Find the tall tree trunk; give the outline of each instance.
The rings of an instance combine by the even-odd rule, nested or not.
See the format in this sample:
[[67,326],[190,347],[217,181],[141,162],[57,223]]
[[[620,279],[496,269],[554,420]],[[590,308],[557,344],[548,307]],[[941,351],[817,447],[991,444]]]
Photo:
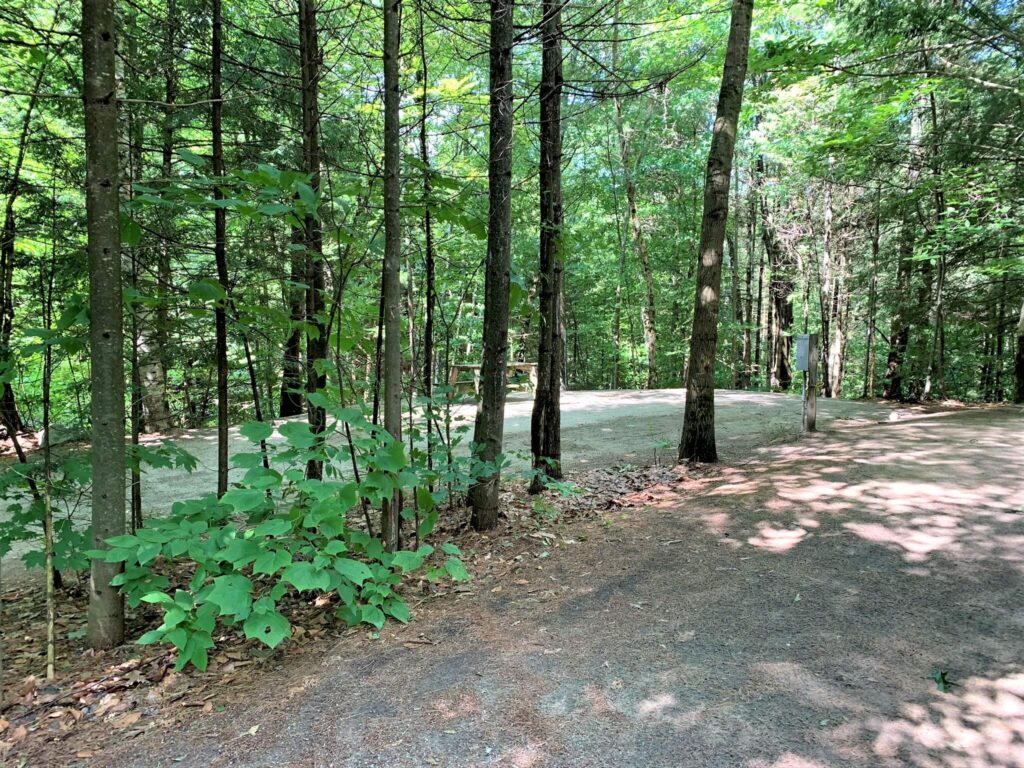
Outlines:
[[738,329],[743,325],[743,313],[740,299],[738,253],[736,236],[727,232],[726,240],[729,257],[730,279],[730,300],[733,324],[737,330],[732,336],[731,342],[732,347],[730,359],[732,363],[731,386],[736,389],[740,386],[742,366],[742,355],[741,338],[738,334]]
[[878,261],[880,250],[880,202],[881,190],[879,186],[876,196],[871,246],[871,269],[868,302],[867,332],[865,358],[865,370],[862,397],[867,398],[875,398],[875,370],[876,352],[875,348],[877,327]]
[[832,397],[832,379],[830,372],[832,357],[830,352],[832,340],[832,328],[835,312],[834,304],[835,294],[835,277],[836,265],[833,252],[834,245],[833,232],[833,195],[832,184],[826,179],[824,183],[824,202],[821,267],[819,278],[819,305],[821,328],[819,343],[823,392],[826,397]]
[[693,326],[691,339],[684,420],[678,455],[679,461],[695,461],[714,462],[718,460],[714,424],[714,388],[723,248],[728,216],[731,170],[746,73],[753,7],[753,0],[733,0],[729,36],[713,135],[707,163]]
[[[303,152],[304,170],[309,176],[313,194],[319,197],[321,156],[320,149],[320,122],[319,103],[320,55],[316,11],[316,0],[299,0],[299,50],[301,66]],[[306,335],[306,368],[307,392],[312,394],[322,389],[326,380],[323,364],[328,355],[327,329],[323,314],[325,286],[325,273],[321,224],[318,217],[309,211],[303,221],[303,227],[307,268],[307,283],[306,320],[314,330]],[[326,428],[326,410],[307,399],[307,416],[311,431],[319,438]],[[310,479],[322,478],[322,461],[313,459],[308,462],[306,473]]]
[[[384,80],[384,220],[385,244],[382,295],[384,307],[384,391],[383,395],[385,428],[398,442],[402,440],[401,323],[401,298],[400,275],[401,264],[400,177],[400,89],[399,76],[401,0],[384,0],[384,35],[383,58]],[[400,521],[397,495],[385,504],[381,522],[382,538],[388,550],[393,552],[398,546]]]
[[17,408],[13,386],[11,382],[13,361],[10,348],[15,312],[13,296],[13,282],[17,235],[17,223],[15,208],[21,189],[21,173],[26,155],[31,123],[48,61],[47,57],[41,64],[34,80],[33,94],[30,98],[22,121],[14,164],[11,169],[5,197],[3,229],[0,235],[0,376],[4,377],[0,390],[0,424],[13,433],[20,432],[24,427]]
[[1016,329],[1015,375],[1015,390],[1013,402],[1018,404],[1024,403],[1024,302],[1022,302],[1019,319]]
[[[514,0],[490,0],[490,126],[488,166],[489,204],[485,281],[482,376],[482,391],[475,422],[474,442],[478,447],[481,460],[493,463],[502,451],[506,389],[506,369],[508,349],[509,293],[511,258],[511,217],[513,122],[514,118],[512,68],[514,28]],[[497,526],[500,477],[500,469],[496,467],[491,475],[478,481],[471,489],[472,525],[476,530],[487,530]]]
[[759,259],[758,274],[758,280],[755,327],[755,342],[754,361],[752,372],[756,375],[760,386],[764,386],[765,379],[762,364],[762,344],[765,337],[762,331],[764,327],[764,288],[765,254],[763,248]]
[[[159,242],[155,272],[140,271],[143,294],[152,294],[157,307],[140,306],[138,310],[138,325],[137,340],[139,385],[141,389],[143,416],[143,430],[147,432],[165,432],[173,426],[167,390],[166,346],[169,315],[167,306],[171,276],[170,253],[170,231],[163,231]],[[174,114],[177,95],[176,44],[177,25],[182,22],[178,17],[176,0],[168,0],[163,33],[162,52],[164,72],[164,100],[161,130],[161,175],[163,184],[169,184],[172,174],[174,138]]]
[[[647,357],[647,372],[646,387],[650,389],[657,387],[657,367],[656,298],[653,274],[646,240],[638,213],[637,198],[637,189],[634,173],[632,151],[629,134],[624,122],[621,96],[615,96],[613,100],[615,124],[619,142],[620,160],[623,170],[627,209],[627,220],[634,248],[641,270],[645,292],[645,301],[641,308],[641,320]],[[612,57],[612,72],[618,72],[618,32],[616,27],[613,38]]]
[[614,100],[617,133],[619,137],[620,159],[623,169],[625,184],[628,224],[634,248],[641,270],[644,283],[645,301],[641,308],[641,320],[647,357],[647,369],[646,388],[655,388],[657,384],[656,352],[657,344],[656,321],[656,296],[653,275],[646,240],[638,213],[636,183],[633,175],[631,147],[622,115],[622,100],[617,96]]
[[904,396],[903,384],[904,378],[904,369],[911,331],[906,305],[912,275],[914,240],[912,225],[906,213],[899,234],[898,259],[896,278],[895,307],[890,324],[890,334],[883,397],[890,400],[902,400]]
[[560,399],[564,345],[562,314],[562,288],[563,260],[562,241],[563,223],[561,166],[562,161],[561,114],[562,78],[561,11],[562,0],[544,0],[542,30],[542,75],[539,94],[540,104],[540,243],[539,256],[540,310],[537,383],[531,422],[531,446],[534,474],[529,490],[534,493],[544,490],[546,478],[561,478]]
[[769,335],[770,353],[769,358],[770,386],[785,391],[792,385],[791,351],[791,333],[794,317],[792,298],[794,287],[790,262],[778,237],[773,210],[762,200],[762,237],[771,273],[769,284],[769,308],[772,318]]
[[[304,398],[301,393],[305,388],[303,379],[302,344],[302,330],[305,319],[305,289],[298,287],[306,282],[305,270],[306,258],[303,253],[293,250],[290,253],[290,275],[284,287],[284,297],[289,307],[289,333],[285,343],[279,401],[279,416],[283,418],[299,415],[303,412]],[[304,233],[300,227],[294,227],[292,231],[291,241],[293,245],[304,245]]]
[[[92,452],[92,533],[94,549],[106,549],[106,539],[125,533],[125,431],[121,262],[120,253],[118,153],[117,141],[110,140],[118,135],[115,65],[115,20],[113,0],[83,0],[81,28],[86,159],[86,209],[90,287],[90,323]],[[92,559],[87,634],[89,646],[99,649],[116,646],[124,640],[124,600],[111,581],[121,570],[120,565]]]
[[829,396],[835,398],[841,397],[845,364],[846,338],[846,323],[848,299],[846,291],[846,250],[841,244],[836,252],[837,258],[833,283],[832,300],[832,316],[830,324],[831,336],[828,353]]
[[[751,385],[752,369],[753,334],[760,324],[760,317],[754,317],[753,273],[757,244],[756,236],[757,194],[752,180],[751,189],[748,195],[748,212],[746,226],[746,247],[747,259],[744,284],[743,330],[741,375],[739,385],[741,389],[749,389]],[[756,180],[756,173],[751,176]]]
[[423,334],[423,390],[428,403],[426,432],[428,437],[426,445],[428,467],[433,468],[433,452],[434,442],[432,436],[434,381],[434,315],[436,302],[435,258],[431,209],[432,188],[428,136],[428,64],[425,45],[424,0],[418,0],[417,7],[419,22],[419,48],[421,68],[419,75],[421,89],[420,96],[421,115],[419,141],[420,158],[423,168],[423,196],[424,270],[425,316]]
[[[227,337],[227,295],[229,291],[229,280],[226,257],[226,207],[216,205],[214,213],[215,236],[214,257],[218,281],[224,298],[220,299],[215,306],[215,325],[218,409],[217,413],[218,455],[217,470],[217,497],[226,493],[228,485],[228,433],[229,425]],[[213,173],[218,182],[224,177],[225,173],[223,149],[222,112],[222,37],[221,0],[212,0],[211,118]],[[225,197],[218,183],[214,190],[214,199],[221,200]]]

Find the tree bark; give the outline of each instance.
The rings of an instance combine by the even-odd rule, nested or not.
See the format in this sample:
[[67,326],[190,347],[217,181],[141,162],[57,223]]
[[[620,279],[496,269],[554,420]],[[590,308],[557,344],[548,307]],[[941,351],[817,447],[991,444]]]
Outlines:
[[[316,12],[316,0],[299,0],[299,39],[300,73],[302,92],[302,122],[304,171],[308,174],[310,188],[318,197],[320,188],[320,135],[319,88],[321,57],[319,48]],[[303,221],[303,227],[307,272],[306,320],[314,330],[306,335],[306,387],[309,395],[323,389],[326,379],[323,364],[328,354],[327,330],[323,315],[325,284],[322,232],[319,218],[308,212]],[[307,399],[307,417],[311,431],[319,438],[326,428],[326,410]],[[322,478],[323,462],[312,458],[308,463],[306,473],[310,479]]]
[[[401,258],[400,181],[400,89],[399,76],[401,0],[384,0],[384,35],[383,58],[384,80],[384,221],[385,243],[383,281],[384,325],[384,391],[383,395],[385,428],[397,442],[402,440],[401,325],[401,291],[400,280]],[[382,538],[388,551],[397,550],[399,534],[399,511],[397,496],[384,505],[381,523]]]
[[423,206],[425,319],[423,333],[423,392],[428,402],[427,421],[427,440],[426,447],[428,467],[433,468],[433,452],[434,442],[431,436],[431,424],[433,420],[434,370],[434,314],[436,303],[436,284],[432,216],[430,208],[432,200],[432,189],[428,135],[428,102],[427,98],[428,66],[426,51],[423,0],[419,0],[417,7],[419,22],[419,50],[421,63],[420,78],[421,91],[420,98],[421,115],[419,141],[420,159],[423,166]]
[[1015,377],[1015,386],[1014,403],[1019,404],[1024,403],[1024,302],[1022,302],[1019,319],[1016,329]]
[[[284,350],[279,402],[279,416],[283,418],[299,415],[303,412],[304,399],[301,393],[304,389],[302,351],[302,329],[305,318],[305,289],[298,286],[305,284],[306,278],[304,272],[306,258],[304,254],[293,250],[290,254],[290,275],[283,292],[290,311],[290,329],[285,344]],[[301,228],[295,227],[292,231],[291,241],[292,245],[304,245],[304,234]]]
[[540,310],[537,383],[531,422],[531,446],[534,474],[530,487],[532,493],[544,490],[546,478],[561,479],[560,414],[560,398],[564,349],[562,314],[563,233],[562,178],[561,100],[562,92],[561,5],[564,0],[545,0],[543,5],[542,40],[542,75],[540,87],[540,203],[539,298]]
[[[165,432],[171,428],[172,420],[167,392],[166,355],[167,328],[169,315],[167,307],[168,289],[171,278],[169,238],[171,232],[163,231],[157,253],[156,276],[140,272],[144,293],[153,292],[156,303],[156,310],[143,306],[138,309],[138,326],[137,341],[139,385],[141,389],[143,414],[142,427],[145,432]],[[163,120],[161,128],[161,171],[163,183],[168,184],[172,174],[174,127],[173,118],[177,93],[176,48],[176,33],[179,22],[176,0],[168,0],[162,48],[164,72],[164,93]]]
[[656,296],[653,275],[647,245],[637,208],[637,189],[632,166],[633,161],[629,137],[624,124],[621,98],[615,97],[614,102],[616,127],[619,139],[620,159],[623,169],[625,185],[628,223],[633,244],[644,282],[645,301],[641,309],[641,317],[647,361],[647,372],[646,387],[650,389],[657,387],[657,368]]
[[[222,206],[216,206],[214,212],[215,239],[214,256],[216,270],[223,297],[215,304],[215,352],[217,372],[217,438],[217,497],[226,493],[228,485],[228,431],[229,425],[227,337],[227,295],[229,291],[229,281],[226,257],[226,209]],[[222,110],[222,76],[221,72],[222,50],[222,0],[212,0],[211,121],[213,173],[218,183],[225,174],[223,151]],[[214,189],[214,200],[223,200],[224,194],[217,182]]]
[[[511,260],[511,195],[512,191],[513,101],[512,63],[514,30],[514,0],[490,0],[490,127],[488,163],[489,203],[485,287],[481,400],[476,415],[474,438],[481,461],[495,462],[502,450],[503,439],[509,312],[509,287]],[[495,467],[495,471],[475,484],[470,491],[473,528],[486,531],[497,526],[500,468]]]
[[30,99],[22,122],[14,164],[10,171],[9,181],[5,193],[3,230],[0,236],[0,374],[4,379],[0,388],[0,421],[10,432],[19,433],[24,427],[17,408],[13,386],[10,380],[13,375],[13,361],[10,348],[15,312],[13,294],[14,263],[16,254],[17,226],[15,207],[21,191],[21,173],[26,155],[31,122],[38,99],[36,94],[40,89],[48,62],[48,58],[43,61],[34,79],[33,94]]
[[707,163],[693,326],[691,338],[684,421],[678,455],[679,461],[717,462],[714,422],[714,387],[723,248],[728,214],[731,170],[746,73],[753,7],[753,0],[733,0],[729,36],[713,135]]
[[[94,549],[104,549],[106,539],[125,533],[125,431],[121,261],[120,254],[118,146],[112,139],[118,135],[115,65],[116,50],[114,0],[83,0],[81,28],[86,160],[86,209],[90,287],[91,414],[92,426],[92,533]],[[100,649],[114,647],[124,640],[124,600],[111,581],[122,568],[98,558],[92,560],[88,616],[87,639],[92,648]]]
[[[762,239],[771,273],[768,289],[769,295],[770,330],[768,334],[769,354],[768,365],[770,373],[770,386],[785,391],[792,385],[791,348],[791,333],[794,317],[792,298],[794,287],[790,262],[779,239],[772,208],[762,199],[761,203]],[[757,161],[763,166],[763,157]]]

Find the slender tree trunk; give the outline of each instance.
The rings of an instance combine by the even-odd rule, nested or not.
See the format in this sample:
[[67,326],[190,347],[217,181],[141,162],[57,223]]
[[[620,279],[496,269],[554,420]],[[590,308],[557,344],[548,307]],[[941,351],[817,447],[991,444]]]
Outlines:
[[[746,246],[747,260],[745,273],[744,290],[742,360],[740,388],[745,390],[750,388],[752,375],[753,334],[758,327],[760,319],[754,317],[753,272],[756,250],[756,220],[757,212],[756,205],[757,195],[752,183],[750,192],[748,196],[748,213],[746,225]],[[756,179],[756,174],[751,175]]]
[[1008,275],[1004,272],[1001,282],[998,303],[996,311],[996,333],[994,353],[995,360],[994,367],[994,400],[1001,403],[1005,398],[1005,392],[1003,382],[1003,373],[1005,338],[1008,323],[1005,316],[1008,280]]
[[905,216],[901,229],[898,250],[898,260],[896,277],[895,310],[891,319],[889,344],[883,398],[891,400],[902,400],[904,396],[903,385],[903,376],[911,329],[905,307],[910,285],[913,264],[912,260],[914,244],[912,226]]
[[[304,400],[302,393],[304,389],[302,351],[302,329],[305,319],[305,289],[298,287],[306,282],[304,271],[306,260],[305,254],[292,250],[290,254],[290,275],[283,292],[290,311],[290,330],[285,343],[279,401],[279,416],[285,418],[298,415],[303,412]],[[292,229],[291,244],[296,245],[304,245],[304,235],[301,228],[296,227]]]
[[432,188],[428,136],[428,64],[426,52],[423,0],[418,0],[417,7],[419,22],[419,48],[421,67],[419,75],[421,89],[420,96],[421,115],[419,140],[420,160],[423,166],[423,193],[424,270],[425,317],[423,335],[423,390],[428,403],[426,416],[427,422],[427,440],[426,447],[428,468],[433,468],[433,441],[431,427],[434,418],[433,407],[434,385],[434,316],[436,300],[435,258],[431,209]]
[[0,390],[0,422],[9,430],[20,432],[24,427],[18,411],[11,379],[13,362],[10,345],[15,313],[13,294],[13,283],[17,236],[17,223],[15,208],[21,189],[21,173],[26,155],[31,124],[38,98],[35,94],[40,90],[48,61],[48,57],[41,64],[34,80],[33,93],[30,99],[22,121],[14,164],[11,169],[5,197],[3,229],[0,235],[0,373],[4,378]]
[[[494,463],[502,451],[506,389],[506,368],[508,352],[509,296],[511,257],[511,196],[512,192],[513,100],[512,62],[514,31],[514,0],[490,0],[490,125],[488,170],[489,204],[485,287],[481,400],[476,415],[474,438],[481,460]],[[487,530],[497,526],[500,478],[500,468],[496,467],[491,475],[478,481],[471,489],[472,525],[476,530]]]
[[[613,179],[611,189],[615,218],[616,240],[618,251],[617,272],[615,288],[615,301],[612,324],[612,339],[614,350],[614,355],[611,382],[611,390],[619,390],[622,386],[621,374],[622,360],[622,314],[624,298],[625,266],[625,241],[622,230],[617,189],[617,185]],[[609,166],[613,162],[610,148],[608,154]]]
[[1016,329],[1015,375],[1015,390],[1013,402],[1018,404],[1024,403],[1024,302],[1022,302],[1019,319]]
[[764,326],[764,286],[765,254],[762,249],[759,260],[758,273],[758,281],[756,311],[755,346],[753,371],[756,375],[760,385],[763,386],[765,381],[762,366],[762,341],[764,337],[762,330]]
[[[157,254],[157,262],[153,270],[138,269],[139,291],[155,300],[155,308],[139,302],[134,310],[136,327],[133,331],[134,344],[137,360],[133,365],[133,387],[138,389],[141,409],[141,429],[146,432],[165,432],[171,428],[172,422],[167,391],[165,358],[168,315],[167,307],[168,287],[170,280],[170,232],[165,230],[160,238]],[[180,23],[177,13],[176,0],[168,0],[163,34],[162,53],[164,72],[164,100],[161,130],[161,183],[168,184],[172,174],[174,126],[173,121],[177,84],[175,55],[176,25]]]
[[[136,460],[132,462],[130,474],[130,530],[134,533],[142,524],[142,500],[141,469],[137,454],[144,417],[142,375],[140,364],[141,301],[131,301],[130,322],[130,438]],[[128,167],[126,177],[132,182],[140,182],[143,177],[143,125],[134,109],[128,109]],[[139,265],[139,254],[135,246],[127,249],[127,263],[132,292],[138,295],[140,286]],[[128,58],[133,61],[138,54],[134,42],[129,41]],[[129,199],[133,196],[132,185],[130,182],[127,192]]]
[[[86,160],[86,208],[90,286],[91,417],[92,423],[92,533],[94,549],[104,549],[108,538],[125,533],[125,431],[121,262],[120,254],[118,148],[112,137],[118,136],[115,66],[115,20],[113,0],[82,0],[82,38]],[[98,558],[92,560],[87,636],[91,648],[111,648],[124,640],[124,600],[111,581],[121,567]]]
[[656,305],[654,280],[646,240],[638,213],[636,184],[633,174],[631,148],[622,113],[622,100],[617,96],[614,100],[616,127],[619,139],[620,157],[624,175],[627,210],[627,218],[634,248],[641,270],[645,292],[645,301],[641,308],[641,320],[644,336],[644,343],[647,356],[647,372],[646,387],[650,389],[657,386],[656,350],[657,346],[656,321]]
[[[56,578],[54,540],[54,521],[52,499],[51,400],[53,360],[52,344],[46,343],[43,352],[42,400],[43,453],[44,545],[46,582],[45,587],[46,615],[46,679],[53,679],[55,675],[56,597]],[[56,259],[56,227],[52,226],[53,257],[49,266],[40,268],[40,294],[44,329],[50,331],[52,327],[53,295],[53,269]],[[56,214],[55,191],[52,200],[52,216]]]
[[[226,208],[216,205],[214,213],[215,238],[214,257],[218,281],[224,298],[217,301],[215,308],[215,325],[218,409],[217,413],[218,455],[217,468],[217,496],[222,496],[228,489],[228,431],[229,427],[227,327],[227,296],[229,289],[229,280],[226,257]],[[223,151],[222,111],[222,37],[221,0],[212,0],[211,118],[213,174],[219,182],[225,174]],[[221,200],[225,197],[218,183],[214,190],[214,199]]]
[[534,494],[544,489],[546,478],[561,479],[560,420],[560,399],[564,345],[562,314],[562,293],[563,253],[561,245],[563,226],[561,165],[562,160],[561,113],[562,78],[561,7],[564,0],[545,0],[543,6],[544,17],[541,28],[542,46],[542,75],[540,87],[540,251],[539,256],[540,310],[537,383],[531,422],[531,446],[534,474],[530,489]]
[[862,396],[866,398],[874,398],[875,394],[876,339],[877,325],[878,261],[880,250],[880,199],[881,191],[879,187],[876,197],[871,247],[871,271],[869,287],[867,329],[865,360],[864,386]]
[[[400,197],[401,191],[400,168],[401,138],[400,133],[400,89],[399,76],[401,0],[384,0],[384,35],[383,58],[384,80],[384,219],[385,247],[383,271],[382,296],[384,312],[384,358],[383,362],[384,392],[384,420],[386,429],[398,442],[402,440],[401,323],[401,288],[400,283],[401,245]],[[400,521],[397,495],[384,505],[381,522],[382,538],[388,550],[393,552],[398,546]]]
[[730,358],[733,367],[731,375],[731,387],[736,388],[740,387],[742,364],[742,349],[740,343],[742,337],[738,337],[738,330],[743,324],[742,306],[740,301],[738,253],[736,235],[727,233],[726,238],[730,269],[730,300],[733,322],[737,331],[731,338],[732,352]]
[[753,7],[753,0],[733,0],[729,36],[713,135],[707,163],[693,326],[691,339],[684,420],[678,455],[679,461],[717,462],[714,420],[714,390],[722,259],[729,205],[729,190],[733,157],[746,73]]
[[[821,268],[819,278],[819,306],[821,325],[819,343],[823,392],[826,397],[833,397],[831,369],[832,359],[831,351],[833,324],[835,309],[834,305],[835,295],[835,277],[836,265],[834,257],[833,220],[833,192],[831,182],[826,179],[824,186],[824,203]],[[809,217],[811,212],[809,203]]]
[[831,335],[828,344],[827,359],[828,397],[837,398],[842,395],[842,384],[845,366],[846,336],[846,322],[848,301],[846,285],[847,261],[847,251],[841,240],[834,248],[834,260],[832,272],[832,287],[830,291],[830,315],[829,330]]
[[[321,59],[319,47],[315,0],[299,0],[299,51],[301,66],[303,150],[304,170],[309,176],[311,189],[318,197],[320,189],[320,135],[319,88]],[[312,394],[322,389],[327,379],[322,364],[328,357],[328,336],[323,314],[325,283],[322,232],[319,218],[308,212],[303,221],[303,228],[307,269],[307,283],[306,320],[315,330],[306,336],[306,391]],[[326,410],[307,399],[307,416],[311,431],[319,438],[326,428]],[[308,462],[306,473],[310,479],[322,478],[323,462],[315,459]]]
[[[771,273],[768,287],[769,301],[768,365],[770,372],[769,386],[774,389],[788,390],[792,383],[791,352],[791,333],[794,317],[792,298],[794,289],[791,260],[786,254],[778,236],[774,208],[763,198],[761,204],[762,239]],[[760,170],[764,172],[764,157],[758,159]]]

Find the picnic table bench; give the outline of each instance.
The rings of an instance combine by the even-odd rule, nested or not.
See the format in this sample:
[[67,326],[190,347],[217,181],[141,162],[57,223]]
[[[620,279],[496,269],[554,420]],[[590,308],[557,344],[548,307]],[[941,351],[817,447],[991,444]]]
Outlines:
[[[481,364],[457,364],[452,366],[449,378],[449,385],[455,388],[459,381],[460,375],[464,372],[471,372],[473,376],[473,387],[476,394],[480,392]],[[525,373],[528,377],[531,389],[535,391],[537,384],[537,362],[509,362],[506,367],[507,373],[513,376],[518,373]]]

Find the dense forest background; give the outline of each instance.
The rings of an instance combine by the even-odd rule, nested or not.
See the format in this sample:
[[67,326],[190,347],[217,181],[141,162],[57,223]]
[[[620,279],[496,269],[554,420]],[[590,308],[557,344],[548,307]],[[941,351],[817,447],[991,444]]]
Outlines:
[[[4,198],[0,298],[0,419],[20,467],[3,482],[6,498],[31,498],[0,543],[45,533],[48,573],[91,566],[109,618],[119,612],[116,586],[137,602],[154,596],[153,558],[188,556],[201,564],[189,592],[189,634],[174,637],[184,660],[203,665],[214,615],[233,618],[280,641],[287,623],[273,608],[286,589],[338,589],[350,624],[409,616],[388,585],[414,563],[391,554],[430,533],[421,524],[446,492],[469,493],[479,529],[496,524],[505,359],[538,365],[539,384],[534,416],[534,480],[559,480],[558,381],[573,390],[683,387],[699,349],[715,357],[708,375],[719,388],[796,391],[794,335],[818,332],[822,396],[902,400],[1024,401],[1023,11],[1001,0],[763,2],[748,25],[751,2],[478,3],[150,0],[13,3],[0,8],[0,184]],[[189,464],[179,449],[140,447],[140,435],[217,425],[219,448],[217,493],[146,539],[138,478],[143,463]],[[92,536],[98,549],[86,550],[81,529],[68,520],[53,545],[52,497],[89,484],[88,468],[70,461],[51,467],[49,446],[92,432]],[[458,466],[458,436],[437,412],[451,402],[453,376],[484,360],[473,466]],[[713,167],[727,169],[716,210],[727,211],[721,284],[699,284],[706,234]],[[281,427],[288,472],[271,468],[271,419],[303,415],[309,428]],[[327,497],[366,519],[366,533],[315,516]],[[260,448],[250,459],[228,456],[227,429],[234,423]],[[124,434],[130,435],[131,536],[123,533]],[[702,305],[718,343],[691,339]],[[91,642],[116,644],[124,631],[108,624]],[[256,610],[262,573],[281,579]],[[338,556],[357,551],[380,567],[371,580],[361,561]],[[120,244],[104,244],[111,215],[119,221]],[[247,477],[229,490],[229,458]],[[454,554],[445,567],[453,578],[465,573]],[[39,441],[46,452],[43,465],[28,456]],[[331,486],[351,467],[354,485]],[[378,547],[369,509],[380,511]]]
[[[1021,11],[1011,3],[779,3],[758,7],[731,195],[717,382],[721,387],[789,389],[791,334],[821,329],[825,395],[994,401],[1013,397],[1017,325],[1021,303]],[[564,279],[565,379],[571,388],[679,387],[687,362],[704,166],[728,18],[724,4],[608,4],[564,8]],[[208,2],[123,3],[119,9],[118,77],[127,294],[128,360],[136,359],[144,431],[210,425],[217,415],[212,305],[218,295],[211,206],[210,11]],[[406,4],[400,58],[402,168],[404,387],[422,387],[426,300],[434,295],[432,374],[443,383],[448,365],[480,361],[486,218],[487,34],[480,7]],[[39,428],[42,366],[36,331],[82,309],[85,291],[82,122],[77,3],[12,4],[0,11],[2,50],[3,319],[6,418]],[[282,370],[304,353],[302,248],[280,200],[257,200],[279,188],[269,169],[302,172],[302,88],[296,8],[286,3],[244,2],[224,7],[223,165],[239,175],[237,196],[217,203],[227,210],[231,420],[251,419],[256,396],[266,414],[287,414],[299,407],[282,389]],[[345,383],[361,398],[374,388],[382,247],[381,14],[370,4],[318,3],[321,175],[325,322]],[[539,5],[516,8],[516,34],[510,354],[514,360],[535,361],[538,150]],[[87,349],[64,353],[53,369],[53,422],[87,427]],[[425,262],[424,216],[432,217],[432,265]]]

